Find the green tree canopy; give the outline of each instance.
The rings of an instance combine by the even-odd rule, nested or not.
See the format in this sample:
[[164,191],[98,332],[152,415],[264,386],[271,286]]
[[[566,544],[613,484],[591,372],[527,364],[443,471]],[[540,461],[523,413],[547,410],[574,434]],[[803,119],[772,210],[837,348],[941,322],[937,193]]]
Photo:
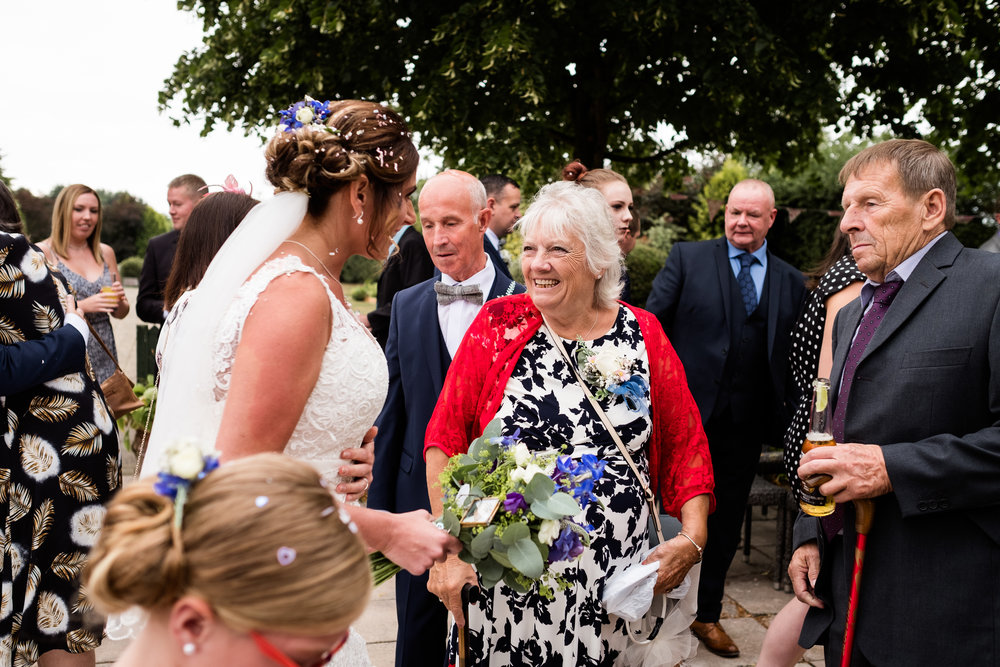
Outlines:
[[885,127],[901,137],[925,134],[932,141],[953,146],[960,164],[980,172],[994,169],[1000,149],[997,127],[1000,10],[995,0],[942,0],[935,2],[848,0],[720,0],[695,4],[676,0],[519,0],[415,2],[411,0],[179,0],[178,7],[196,12],[205,25],[204,45],[181,56],[159,99],[164,109],[179,101],[180,121],[203,114],[206,134],[217,123],[267,133],[276,125],[276,111],[306,94],[319,98],[354,97],[387,100],[401,108],[424,143],[443,156],[446,164],[479,173],[501,171],[519,178],[529,187],[553,178],[566,161],[577,157],[593,168],[606,160],[637,177],[683,165],[685,150],[736,152],[760,164],[790,166],[813,154],[824,128],[834,123],[863,137]]

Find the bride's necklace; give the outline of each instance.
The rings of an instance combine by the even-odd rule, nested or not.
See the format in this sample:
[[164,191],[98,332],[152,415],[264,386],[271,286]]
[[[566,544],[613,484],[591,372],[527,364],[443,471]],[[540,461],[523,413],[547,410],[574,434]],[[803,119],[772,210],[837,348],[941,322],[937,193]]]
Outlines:
[[336,284],[340,286],[342,293],[342,301],[349,312],[354,312],[352,306],[347,300],[346,295],[343,295],[343,287],[340,281],[325,265],[322,261],[309,247],[302,243],[291,239],[287,239],[282,243],[288,243],[297,245],[301,247],[311,256],[312,256],[325,272]]
[[313,257],[330,278],[343,288],[339,279],[333,275],[331,271],[327,268],[323,262],[309,247],[302,243],[291,239],[287,239],[282,243],[288,243],[297,245],[303,248],[309,255]]

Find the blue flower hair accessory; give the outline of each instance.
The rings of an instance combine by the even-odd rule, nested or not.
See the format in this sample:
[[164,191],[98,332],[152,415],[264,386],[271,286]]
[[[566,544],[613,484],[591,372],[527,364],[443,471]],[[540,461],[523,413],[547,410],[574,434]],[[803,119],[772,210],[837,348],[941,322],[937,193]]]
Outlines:
[[219,466],[218,454],[213,451],[206,453],[198,442],[192,439],[184,439],[175,442],[169,446],[165,454],[166,468],[158,473],[158,478],[154,485],[154,491],[173,500],[175,509],[174,522],[177,529],[181,529],[183,518],[183,509],[192,483],[202,479],[210,472]]
[[284,126],[284,131],[289,132],[310,125],[334,134],[339,133],[337,129],[325,125],[325,121],[330,115],[329,107],[330,101],[320,102],[306,95],[304,100],[293,104],[285,110],[279,111],[280,125]]

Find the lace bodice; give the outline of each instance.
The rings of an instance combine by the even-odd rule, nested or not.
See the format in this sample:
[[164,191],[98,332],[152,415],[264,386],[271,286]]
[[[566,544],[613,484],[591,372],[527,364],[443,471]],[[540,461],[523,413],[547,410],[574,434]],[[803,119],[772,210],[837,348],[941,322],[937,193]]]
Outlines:
[[231,369],[246,317],[260,295],[276,277],[299,271],[313,274],[323,283],[329,297],[333,321],[330,339],[325,351],[319,376],[284,452],[316,467],[323,476],[332,482],[340,481],[336,471],[343,462],[339,456],[342,449],[359,446],[365,433],[374,423],[384,402],[388,385],[388,370],[381,348],[366,330],[335,296],[317,272],[292,254],[267,262],[242,286],[222,319],[213,342],[214,391],[220,416],[230,385]]

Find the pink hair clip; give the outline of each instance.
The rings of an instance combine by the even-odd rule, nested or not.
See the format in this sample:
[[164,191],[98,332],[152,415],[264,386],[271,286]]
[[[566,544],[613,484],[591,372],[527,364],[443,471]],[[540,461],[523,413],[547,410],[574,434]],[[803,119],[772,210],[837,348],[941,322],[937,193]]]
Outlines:
[[224,192],[239,194],[250,196],[252,195],[252,183],[250,186],[250,191],[249,193],[239,186],[239,184],[234,175],[230,174],[225,180],[223,185],[209,185],[203,186],[202,190],[206,190],[206,194],[208,194],[207,190],[211,187],[219,187],[223,193]]

